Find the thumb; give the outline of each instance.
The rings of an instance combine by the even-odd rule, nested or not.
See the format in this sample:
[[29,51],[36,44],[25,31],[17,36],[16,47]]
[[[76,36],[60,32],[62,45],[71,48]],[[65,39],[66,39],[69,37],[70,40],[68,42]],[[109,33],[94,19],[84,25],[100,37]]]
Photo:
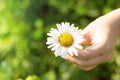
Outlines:
[[84,40],[85,38],[84,42],[80,43],[83,44],[91,44],[91,34],[89,30],[87,29],[83,29],[81,32],[81,36],[83,36]]

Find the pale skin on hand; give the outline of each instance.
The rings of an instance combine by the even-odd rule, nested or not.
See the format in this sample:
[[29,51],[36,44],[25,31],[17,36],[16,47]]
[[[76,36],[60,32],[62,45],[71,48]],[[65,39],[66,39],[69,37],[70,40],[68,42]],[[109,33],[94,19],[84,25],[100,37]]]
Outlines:
[[70,56],[68,55],[65,59],[71,62],[76,64],[79,68],[84,70],[87,71],[92,69],[96,67],[97,65],[107,62],[112,59],[114,51],[114,47],[119,34],[120,34],[120,8],[115,10],[114,10],[103,16],[98,18],[92,22],[84,29],[83,30],[81,34],[85,38],[85,42],[82,44],[90,44],[92,45],[82,50],[78,50],[79,55],[77,56]]

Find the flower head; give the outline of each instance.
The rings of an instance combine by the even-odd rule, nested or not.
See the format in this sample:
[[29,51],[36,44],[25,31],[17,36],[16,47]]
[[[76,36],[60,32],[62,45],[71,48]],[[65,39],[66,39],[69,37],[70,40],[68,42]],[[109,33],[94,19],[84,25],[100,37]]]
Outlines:
[[79,44],[82,43],[84,41],[83,36],[80,36],[80,34],[81,30],[78,30],[78,27],[75,27],[74,24],[69,25],[71,24],[67,22],[63,22],[60,24],[56,24],[57,28],[58,29],[55,29],[51,28],[50,32],[46,35],[50,36],[47,38],[47,40],[46,44],[49,45],[48,48],[51,48],[52,52],[53,50],[56,57],[59,56],[63,57],[63,58],[67,56],[68,53],[70,56],[76,55],[75,56],[79,55],[78,54],[77,48],[78,49],[82,49],[83,47]]

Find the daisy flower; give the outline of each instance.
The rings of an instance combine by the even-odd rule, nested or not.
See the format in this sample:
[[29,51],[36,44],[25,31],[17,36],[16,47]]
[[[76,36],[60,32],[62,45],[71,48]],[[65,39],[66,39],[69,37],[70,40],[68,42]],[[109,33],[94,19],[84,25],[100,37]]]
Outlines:
[[83,36],[80,36],[80,34],[81,30],[78,30],[78,27],[75,27],[74,24],[69,25],[71,24],[67,22],[63,22],[60,24],[56,24],[57,28],[58,29],[55,29],[51,28],[50,32],[46,35],[50,36],[47,38],[47,42],[46,43],[51,50],[54,51],[55,56],[57,57],[58,56],[62,56],[60,57],[64,58],[68,55],[73,56],[78,56],[78,52],[77,49],[82,49],[83,47],[79,44],[82,43],[84,41]]

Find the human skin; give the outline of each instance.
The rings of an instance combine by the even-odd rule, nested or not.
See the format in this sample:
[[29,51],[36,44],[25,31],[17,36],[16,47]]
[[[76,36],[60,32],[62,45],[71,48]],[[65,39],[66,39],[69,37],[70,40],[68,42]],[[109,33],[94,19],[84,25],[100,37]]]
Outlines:
[[77,56],[70,56],[68,55],[65,59],[75,64],[81,69],[85,70],[86,71],[90,70],[96,67],[97,65],[107,62],[112,59],[114,51],[115,44],[118,37],[120,33],[120,8],[117,9],[112,11],[98,18],[92,22],[84,29],[83,30],[81,33],[81,35],[85,38],[85,42],[81,43],[84,45],[85,44],[90,44],[90,46],[85,48],[86,49],[79,50],[78,48],[78,51],[79,55]]

